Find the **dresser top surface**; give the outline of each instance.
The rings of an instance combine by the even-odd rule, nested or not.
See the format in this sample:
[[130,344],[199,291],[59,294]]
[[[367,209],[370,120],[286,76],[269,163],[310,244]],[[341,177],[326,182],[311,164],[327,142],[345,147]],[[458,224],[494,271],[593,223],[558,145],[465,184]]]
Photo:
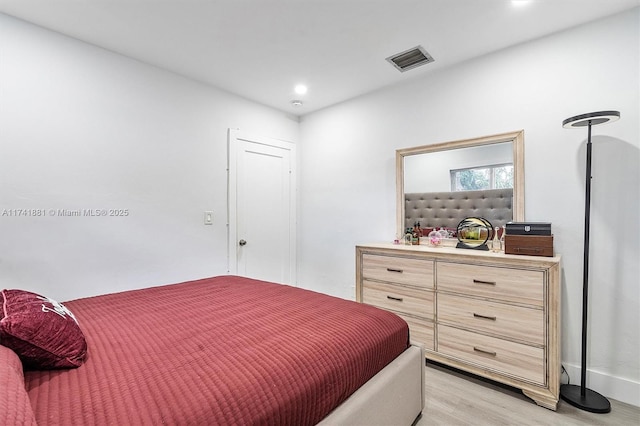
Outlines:
[[370,249],[379,250],[383,250],[389,253],[395,253],[408,255],[431,256],[444,259],[451,257],[511,263],[525,263],[541,265],[547,265],[558,264],[561,260],[561,256],[557,255],[553,257],[518,255],[513,255],[488,251],[450,247],[431,247],[427,245],[410,245],[387,243],[369,243],[367,244],[358,244],[356,247],[361,250],[366,250]]

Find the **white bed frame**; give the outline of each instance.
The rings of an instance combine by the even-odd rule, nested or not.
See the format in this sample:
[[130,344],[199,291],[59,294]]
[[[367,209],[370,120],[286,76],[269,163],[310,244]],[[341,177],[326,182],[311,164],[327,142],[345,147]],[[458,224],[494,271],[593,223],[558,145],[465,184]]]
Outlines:
[[412,425],[421,414],[424,407],[425,378],[425,357],[423,348],[418,346],[411,346],[367,382],[318,424],[322,426],[349,425],[387,426],[392,425]]

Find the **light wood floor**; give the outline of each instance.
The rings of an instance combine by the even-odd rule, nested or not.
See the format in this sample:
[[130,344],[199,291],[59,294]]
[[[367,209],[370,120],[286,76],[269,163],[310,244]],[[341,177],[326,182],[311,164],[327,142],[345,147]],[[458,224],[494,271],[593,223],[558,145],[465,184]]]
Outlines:
[[640,408],[610,399],[612,411],[606,414],[594,414],[576,408],[561,400],[556,412],[538,406],[518,390],[472,376],[428,362],[426,370],[426,398],[423,413],[416,426],[445,425],[449,426],[462,425],[582,425],[640,426]]

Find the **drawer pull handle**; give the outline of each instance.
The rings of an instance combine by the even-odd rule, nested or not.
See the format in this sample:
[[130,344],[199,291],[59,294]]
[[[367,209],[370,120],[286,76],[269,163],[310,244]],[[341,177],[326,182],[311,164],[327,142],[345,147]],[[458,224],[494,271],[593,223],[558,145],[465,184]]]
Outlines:
[[480,284],[492,285],[496,285],[496,282],[473,279],[473,283]]
[[496,321],[497,317],[495,316],[488,316],[475,313],[473,313],[473,316],[476,318],[488,319],[489,320]]
[[401,269],[387,268],[387,271],[390,272],[403,273],[403,270]]
[[473,348],[474,351],[478,352],[492,356],[496,356],[497,354],[497,353],[493,351],[489,351],[479,348],[475,346]]
[[532,247],[534,248],[522,247],[518,247],[514,249],[516,250],[515,251],[519,253],[542,253],[543,251],[543,249],[542,248]]
[[387,299],[395,301],[402,302],[403,300],[403,298],[395,297],[387,295]]

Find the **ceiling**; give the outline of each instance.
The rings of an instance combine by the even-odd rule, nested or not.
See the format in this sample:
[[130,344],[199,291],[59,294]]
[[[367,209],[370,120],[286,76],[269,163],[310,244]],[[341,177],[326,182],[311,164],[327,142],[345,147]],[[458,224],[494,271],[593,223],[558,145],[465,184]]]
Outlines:
[[[593,20],[639,6],[640,0],[531,0],[517,8],[511,0],[0,0],[0,12],[16,17],[228,91],[249,99],[295,115],[302,115],[387,86],[422,76],[463,61]],[[384,59],[421,44],[436,62],[401,73]],[[294,93],[294,86],[300,83],[308,85],[308,92],[302,96]],[[290,104],[293,99],[301,99],[304,105],[296,107]]]

